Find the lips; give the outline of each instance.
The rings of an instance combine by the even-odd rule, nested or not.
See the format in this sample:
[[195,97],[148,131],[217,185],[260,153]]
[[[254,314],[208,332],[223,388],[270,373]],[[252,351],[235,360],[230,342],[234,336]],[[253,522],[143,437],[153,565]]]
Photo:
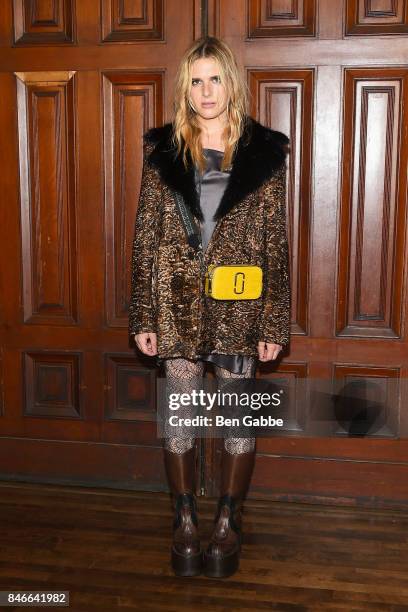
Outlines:
[[215,102],[213,103],[202,103],[203,108],[204,107],[208,107],[215,106],[216,103]]

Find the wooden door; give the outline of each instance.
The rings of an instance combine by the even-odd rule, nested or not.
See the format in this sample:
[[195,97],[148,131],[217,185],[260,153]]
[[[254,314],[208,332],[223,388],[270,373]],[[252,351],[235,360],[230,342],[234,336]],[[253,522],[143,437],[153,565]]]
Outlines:
[[157,438],[155,416],[155,369],[148,359],[140,359],[129,344],[127,319],[131,249],[142,168],[142,133],[150,127],[163,124],[172,105],[171,88],[179,58],[187,46],[201,34],[199,2],[183,2],[155,0],[137,2],[54,0],[8,0],[0,3],[1,181],[0,239],[2,246],[0,293],[1,355],[0,478],[158,489],[166,488],[160,443]]
[[[316,501],[345,504],[406,505],[408,501],[407,385],[408,357],[406,292],[407,288],[407,213],[408,5],[401,0],[345,0],[341,2],[305,0],[241,1],[210,2],[208,32],[230,41],[243,68],[252,94],[252,114],[266,125],[285,132],[291,139],[291,153],[288,162],[287,206],[291,259],[292,299],[292,344],[277,365],[261,364],[259,377],[286,377],[291,390],[291,403],[294,419],[281,437],[259,438],[257,464],[249,495],[283,500]],[[372,394],[383,407],[380,422],[362,437],[330,417],[322,430],[304,391],[304,378],[336,395]],[[220,460],[213,446],[208,453],[213,462]],[[367,426],[377,416],[368,410],[365,417]],[[323,422],[327,406],[319,406]],[[214,492],[218,483],[210,481]]]

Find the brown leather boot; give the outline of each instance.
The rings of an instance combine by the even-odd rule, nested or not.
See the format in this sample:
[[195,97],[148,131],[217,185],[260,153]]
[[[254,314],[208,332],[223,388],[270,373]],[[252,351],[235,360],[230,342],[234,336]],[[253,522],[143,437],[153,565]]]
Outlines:
[[256,450],[247,453],[231,454],[223,448],[222,461],[222,472],[221,495],[218,502],[217,514],[214,521],[215,525],[208,547],[204,554],[204,574],[209,577],[227,577],[238,571],[242,537],[241,518],[242,503],[247,491],[253,470]]
[[192,576],[200,574],[202,569],[202,552],[198,532],[198,526],[196,502],[194,492],[195,462],[195,446],[189,450],[180,454],[171,452],[164,448],[164,460],[168,480],[173,499],[173,507],[175,512],[173,524],[173,540],[171,554],[171,564],[176,575],[183,576]]

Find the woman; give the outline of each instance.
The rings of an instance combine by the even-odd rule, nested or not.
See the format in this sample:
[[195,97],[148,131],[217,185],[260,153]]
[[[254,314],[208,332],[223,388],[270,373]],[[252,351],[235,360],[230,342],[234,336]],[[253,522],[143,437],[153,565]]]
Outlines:
[[[289,341],[290,309],[289,271],[285,213],[286,169],[285,159],[289,140],[283,133],[262,126],[248,116],[248,91],[230,48],[219,39],[208,37],[195,42],[182,58],[176,79],[174,120],[160,128],[152,128],[144,136],[144,162],[132,257],[132,290],[129,316],[130,330],[140,351],[163,362],[168,381],[191,389],[204,372],[204,361],[213,362],[217,379],[254,377],[258,358],[262,362],[274,360]],[[199,543],[195,491],[195,438],[186,436],[165,437],[164,461],[175,508],[173,531],[172,566],[177,575],[195,575],[203,570],[207,576],[224,577],[236,572],[239,564],[241,533],[241,506],[251,478],[255,455],[255,438],[224,438],[222,459],[221,488],[211,541],[203,555]],[[260,266],[263,272],[262,293],[258,299],[218,300],[204,294],[203,275],[210,264]],[[201,231],[201,244],[196,245],[188,238],[176,204],[178,193]],[[199,254],[204,256],[203,268]]]

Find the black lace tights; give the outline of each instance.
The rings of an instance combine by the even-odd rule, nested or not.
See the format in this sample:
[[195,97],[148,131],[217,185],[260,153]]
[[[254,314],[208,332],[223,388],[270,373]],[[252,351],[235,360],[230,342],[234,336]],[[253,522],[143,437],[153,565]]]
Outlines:
[[[204,365],[203,361],[193,361],[182,358],[169,358],[164,361],[167,383],[169,390],[177,389],[177,392],[189,392],[195,385],[195,379],[199,380],[204,374]],[[246,453],[255,450],[255,438],[238,438],[228,437],[224,439],[224,449],[231,454]],[[196,438],[180,435],[165,438],[164,447],[171,452],[181,454],[193,447]],[[214,364],[216,376],[218,380],[232,378],[250,378],[254,376],[255,364],[255,358],[249,358],[247,370],[242,374],[233,373],[226,369]]]

